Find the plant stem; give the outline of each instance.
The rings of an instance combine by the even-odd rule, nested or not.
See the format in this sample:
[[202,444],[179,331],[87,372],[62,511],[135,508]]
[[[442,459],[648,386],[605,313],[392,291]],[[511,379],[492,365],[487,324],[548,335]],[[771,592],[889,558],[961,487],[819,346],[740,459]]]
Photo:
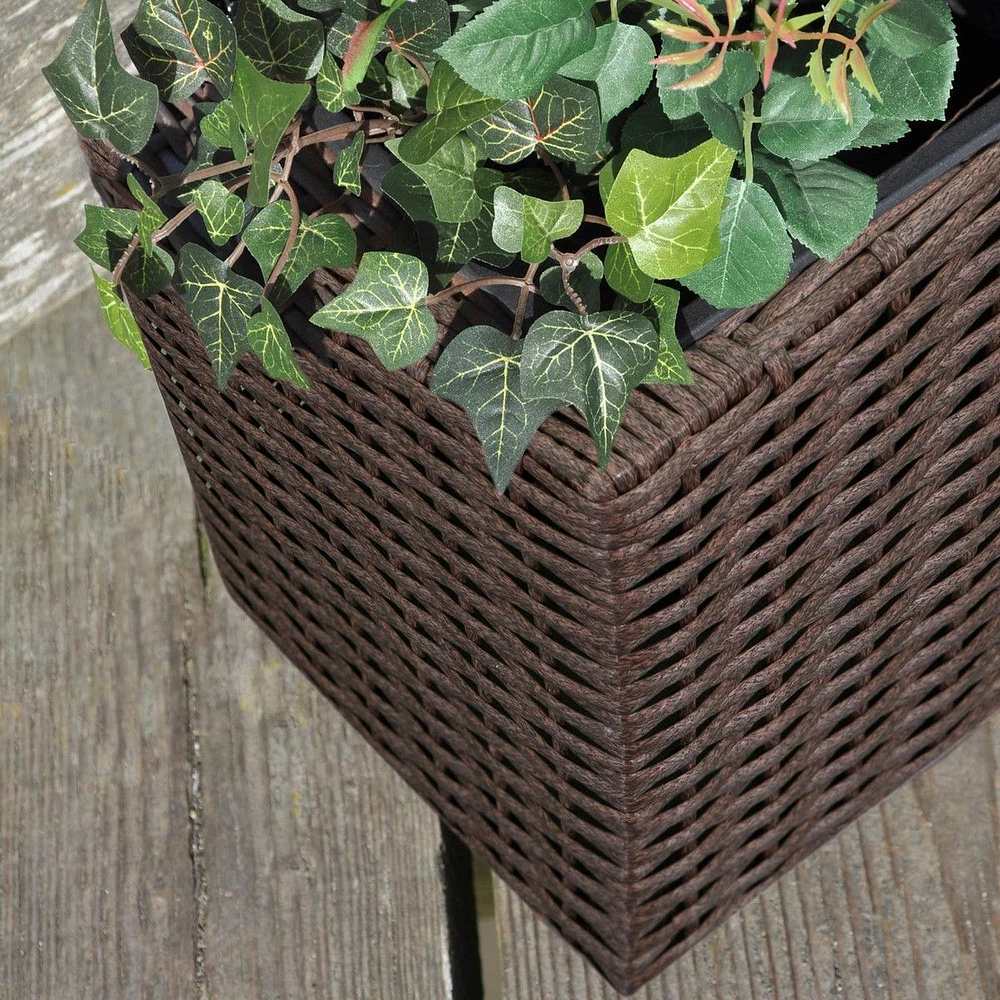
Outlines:
[[589,214],[585,214],[583,220],[585,223],[589,223],[601,226],[610,229],[611,227],[605,217]]
[[618,21],[619,19],[618,0],[609,0],[610,6],[610,16],[612,21]]
[[754,167],[752,147],[752,133],[753,125],[756,119],[753,92],[743,96],[743,138],[745,163],[744,168],[745,179],[747,184],[752,183],[754,178]]
[[383,118],[349,122],[311,133],[300,138],[299,142],[300,148],[329,141],[335,141],[347,138],[360,129],[366,128],[369,133],[373,129],[378,129],[391,134],[397,134],[402,126],[401,122]]
[[499,277],[487,277],[471,280],[454,285],[450,285],[441,291],[427,297],[425,303],[429,305],[459,292],[465,293],[476,289],[490,286],[503,285],[522,287],[522,295],[525,289],[532,291],[536,290],[532,282],[534,276],[523,278]]
[[578,261],[587,253],[599,247],[604,246],[627,242],[626,237],[615,235],[616,236],[599,237],[592,240],[570,255],[561,255],[565,258],[574,258]]
[[289,199],[292,213],[290,228],[284,247],[269,276],[263,290],[262,296],[267,299],[290,256],[299,231],[301,219],[301,213],[297,197],[293,188],[289,181],[283,177],[278,182],[279,187],[284,190]]
[[515,314],[511,335],[513,339],[517,339],[521,336],[528,300],[529,292],[536,290],[534,283],[540,264],[535,263],[529,266],[524,279],[525,284],[521,291]]
[[540,145],[535,148],[540,157],[552,173],[559,186],[562,199],[567,201],[572,199],[567,182],[563,173],[550,154]]

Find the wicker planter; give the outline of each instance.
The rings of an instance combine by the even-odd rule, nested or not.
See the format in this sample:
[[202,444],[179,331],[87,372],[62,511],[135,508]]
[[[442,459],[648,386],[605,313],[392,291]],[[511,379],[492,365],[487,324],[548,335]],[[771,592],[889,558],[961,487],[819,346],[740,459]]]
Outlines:
[[[583,422],[562,413],[545,422],[507,496],[495,495],[471,429],[458,409],[427,391],[425,367],[388,375],[361,342],[302,328],[311,349],[300,354],[312,391],[272,384],[253,361],[241,364],[225,394],[217,393],[203,349],[172,290],[136,310],[221,572],[235,599],[466,841],[620,989],[634,990],[768,883],[960,738],[1000,703],[1000,149],[997,144],[884,213],[836,265],[813,264],[762,309],[726,319],[688,352],[694,387],[647,387],[636,393],[608,473],[598,472]],[[87,154],[106,199],[129,205],[120,161],[91,143]]]

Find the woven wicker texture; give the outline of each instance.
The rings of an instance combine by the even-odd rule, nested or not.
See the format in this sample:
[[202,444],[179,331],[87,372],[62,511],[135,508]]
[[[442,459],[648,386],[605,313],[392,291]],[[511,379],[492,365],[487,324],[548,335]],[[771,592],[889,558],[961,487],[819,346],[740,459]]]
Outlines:
[[[474,434],[458,409],[427,391],[424,367],[388,375],[361,342],[312,330],[301,360],[313,390],[272,384],[252,359],[240,365],[227,392],[217,393],[203,349],[173,291],[136,310],[220,569],[235,598],[465,840],[622,990],[635,989],[770,881],[940,753],[1000,703],[1000,147],[994,147],[883,216],[836,265],[815,264],[762,309],[737,316],[688,352],[694,387],[646,387],[635,394],[608,473],[598,472],[584,423],[568,413],[547,420],[505,497],[493,493]],[[91,163],[108,199],[129,205],[118,165],[90,145]]]

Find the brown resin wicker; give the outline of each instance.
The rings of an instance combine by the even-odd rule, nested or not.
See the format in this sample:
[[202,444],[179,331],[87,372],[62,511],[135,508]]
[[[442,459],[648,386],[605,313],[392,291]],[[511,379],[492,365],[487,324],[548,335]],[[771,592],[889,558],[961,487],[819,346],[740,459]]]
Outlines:
[[[584,423],[567,411],[547,420],[505,497],[495,494],[466,416],[427,390],[428,365],[386,374],[364,343],[300,326],[311,391],[271,382],[248,357],[223,394],[216,390],[205,352],[172,289],[136,311],[221,573],[236,600],[468,844],[624,992],[637,988],[762,888],[955,742],[1000,703],[1000,144],[926,186],[878,219],[836,264],[815,263],[762,308],[730,318],[688,352],[693,387],[645,387],[634,395],[609,470],[598,471]],[[90,165],[107,201],[131,206],[121,159],[88,142]],[[326,300],[338,277],[328,273],[309,293]],[[361,227],[379,232],[378,209]]]

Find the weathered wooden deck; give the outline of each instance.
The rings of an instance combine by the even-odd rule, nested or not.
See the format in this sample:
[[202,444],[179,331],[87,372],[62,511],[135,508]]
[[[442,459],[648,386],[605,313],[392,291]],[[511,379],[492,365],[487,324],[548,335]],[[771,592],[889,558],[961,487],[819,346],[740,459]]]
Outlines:
[[[437,819],[237,610],[222,589],[198,531],[191,495],[154,382],[102,330],[85,265],[66,242],[80,227],[87,188],[81,164],[36,75],[58,45],[73,0],[0,8],[0,63],[13,81],[0,108],[0,161],[6,168],[0,198],[0,759],[0,1000],[342,1000],[472,1000],[485,984],[487,997],[509,1000],[611,1000],[616,994],[497,882],[479,893],[480,920],[472,919],[473,884],[461,851],[443,837]],[[993,721],[791,873],[637,995],[645,1000],[749,1000],[828,997],[947,1000],[1000,999],[1000,725]]]

